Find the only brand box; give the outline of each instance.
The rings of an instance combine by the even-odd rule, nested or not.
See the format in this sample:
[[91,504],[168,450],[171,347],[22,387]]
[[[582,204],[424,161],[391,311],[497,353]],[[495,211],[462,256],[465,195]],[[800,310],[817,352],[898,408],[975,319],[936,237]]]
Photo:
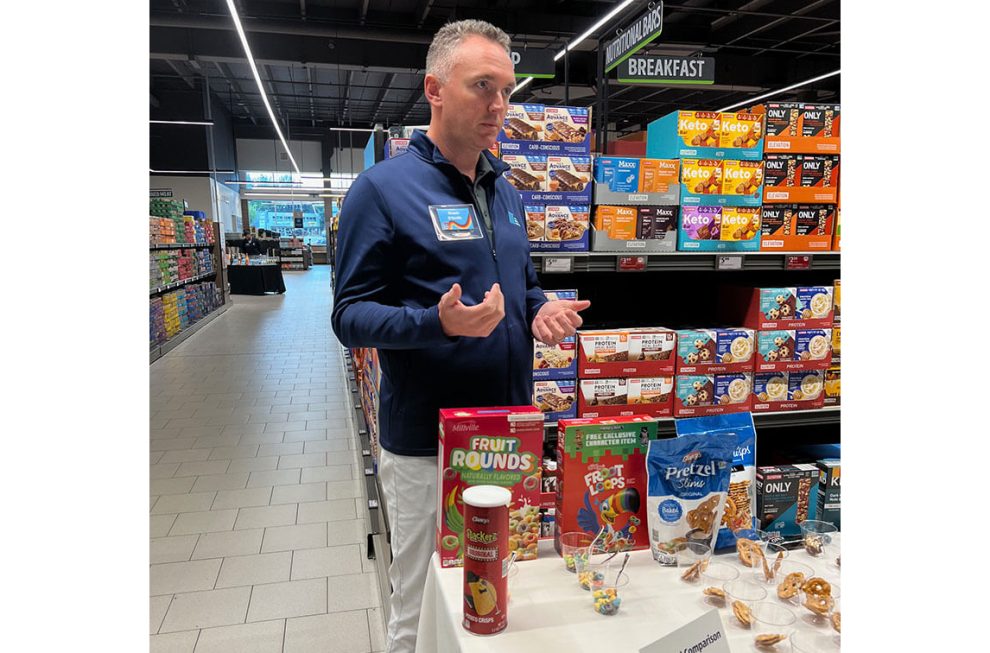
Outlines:
[[829,104],[767,103],[752,107],[751,112],[766,115],[766,135],[763,149],[767,153],[785,152],[815,154],[840,154],[840,105]]
[[558,474],[555,519],[555,548],[561,553],[560,534],[567,532],[582,531],[594,536],[603,531],[602,539],[606,550],[636,550],[649,548],[646,508],[647,482],[645,459],[649,441],[657,438],[657,422],[649,416],[639,415],[627,417],[563,420],[559,423],[557,445]]
[[678,349],[676,370],[678,375],[752,372],[755,346],[755,335],[753,330],[747,329],[694,329],[677,331]]
[[838,198],[839,170],[839,156],[833,155],[772,154],[767,154],[764,161],[764,203],[782,203],[835,204]]
[[827,251],[831,249],[835,210],[834,205],[809,205],[765,204],[761,209],[762,223],[761,248],[765,250],[796,251]]
[[540,482],[543,441],[543,421],[541,413],[532,406],[465,409],[444,409],[440,410],[437,497],[436,547],[443,568],[462,566],[464,546],[464,516],[461,495],[464,488],[476,485],[495,485],[508,488],[512,493],[512,502],[509,507],[511,520],[530,525],[510,534],[509,547],[523,559],[536,559],[539,533]]
[[791,537],[800,535],[800,524],[809,519],[814,519],[817,514],[818,494],[818,467],[810,464],[797,464],[772,467],[756,467],[757,509],[761,529],[775,535]]

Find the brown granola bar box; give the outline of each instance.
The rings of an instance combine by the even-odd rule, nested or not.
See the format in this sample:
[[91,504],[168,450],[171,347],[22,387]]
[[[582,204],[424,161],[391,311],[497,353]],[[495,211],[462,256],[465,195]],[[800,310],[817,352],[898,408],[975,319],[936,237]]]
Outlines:
[[578,331],[578,377],[583,378],[614,378],[645,377],[673,375],[676,363],[676,332],[663,328],[642,328],[636,329],[597,331]]
[[788,538],[800,535],[800,524],[807,520],[815,520],[817,511],[819,473],[815,464],[796,464],[756,468],[757,511],[761,530]]

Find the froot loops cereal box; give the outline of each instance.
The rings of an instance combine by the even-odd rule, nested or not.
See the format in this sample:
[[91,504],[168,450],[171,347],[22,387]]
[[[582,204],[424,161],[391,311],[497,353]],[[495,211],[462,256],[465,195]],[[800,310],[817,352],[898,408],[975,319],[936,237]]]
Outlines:
[[436,548],[444,568],[462,566],[465,547],[464,536],[464,511],[462,492],[467,486],[490,485],[507,488],[513,494],[509,508],[509,553],[516,552],[519,560],[535,559],[540,532],[541,464],[543,449],[544,415],[534,406],[509,407],[441,409],[439,429],[437,520],[436,525]]

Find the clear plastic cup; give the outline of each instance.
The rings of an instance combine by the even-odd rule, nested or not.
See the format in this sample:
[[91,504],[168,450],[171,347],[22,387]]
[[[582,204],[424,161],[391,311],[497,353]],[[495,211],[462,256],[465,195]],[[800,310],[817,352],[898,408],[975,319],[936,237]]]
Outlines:
[[828,522],[812,520],[808,520],[801,523],[800,528],[805,552],[810,556],[824,560],[836,557],[832,555],[833,549],[833,539],[838,533],[838,529],[832,524]]
[[[825,581],[828,585],[828,594],[822,594],[815,591],[813,587],[803,587],[800,593],[801,599],[801,617],[804,622],[819,627],[830,627],[830,616],[835,608],[835,603],[840,597],[841,593],[839,585]],[[811,579],[812,583],[824,580],[819,576]]]
[[606,571],[606,578],[601,587],[592,591],[591,595],[595,612],[605,616],[613,616],[618,613],[622,600],[620,593],[628,584],[629,576],[626,572],[618,573],[622,563],[610,565],[610,569]]
[[712,550],[710,545],[698,542],[687,542],[675,553],[678,570],[681,579],[687,582],[695,582],[700,579],[702,573],[708,565],[712,554]]
[[507,576],[508,600],[511,603],[519,570],[519,565],[514,559],[510,564],[508,569]]
[[783,650],[786,646],[786,641],[793,632],[798,618],[790,609],[769,601],[763,601],[751,605],[752,621],[751,631],[754,637],[754,643],[759,649],[774,650]]
[[724,592],[723,587],[725,583],[738,579],[740,575],[739,569],[735,566],[724,562],[713,561],[709,561],[708,565],[701,574],[701,583],[704,587],[703,594],[705,603],[712,606],[719,607],[723,607],[727,604],[725,598],[714,593],[707,593],[708,589],[717,590]]
[[[738,560],[740,564],[747,567],[751,567],[755,564],[759,564],[759,560],[756,557],[759,550],[764,547],[766,542],[772,542],[776,540],[775,536],[767,532],[758,529],[750,528],[733,530],[737,543],[736,547],[738,556]],[[751,547],[751,554],[747,556],[744,555],[743,548],[745,544],[740,542],[742,539],[755,544]],[[752,563],[747,562],[746,558],[752,559]]]
[[762,584],[773,585],[776,583],[778,575],[781,571],[785,562],[789,560],[789,552],[780,545],[764,542],[759,550],[759,554],[756,560],[756,564],[751,568],[753,579]]
[[826,632],[818,631],[795,631],[790,638],[793,653],[838,653],[840,650],[839,642],[833,636]]
[[578,583],[581,588],[588,591],[592,591],[596,589],[600,589],[604,583],[611,556],[597,555],[599,556],[577,556],[575,559],[575,564]]
[[587,559],[590,554],[589,549],[596,536],[583,532],[577,531],[564,533],[560,536],[561,554],[567,571],[574,573],[576,572],[575,562],[577,558]]
[[741,604],[745,608],[744,612],[750,610],[752,605],[765,600],[767,596],[767,590],[763,587],[743,578],[724,583],[723,588],[726,594],[726,602],[728,607],[733,610],[733,624],[738,627],[751,628],[751,619],[747,622],[740,618],[741,615],[735,613],[740,609],[736,604]]

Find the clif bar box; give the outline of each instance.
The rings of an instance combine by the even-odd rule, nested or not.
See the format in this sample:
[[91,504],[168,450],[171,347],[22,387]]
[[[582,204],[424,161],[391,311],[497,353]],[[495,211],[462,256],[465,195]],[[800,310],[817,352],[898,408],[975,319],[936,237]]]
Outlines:
[[772,467],[756,467],[757,512],[760,522],[760,529],[779,536],[791,537],[800,535],[800,526],[804,521],[816,518],[818,499],[818,467],[810,464],[797,464]]

